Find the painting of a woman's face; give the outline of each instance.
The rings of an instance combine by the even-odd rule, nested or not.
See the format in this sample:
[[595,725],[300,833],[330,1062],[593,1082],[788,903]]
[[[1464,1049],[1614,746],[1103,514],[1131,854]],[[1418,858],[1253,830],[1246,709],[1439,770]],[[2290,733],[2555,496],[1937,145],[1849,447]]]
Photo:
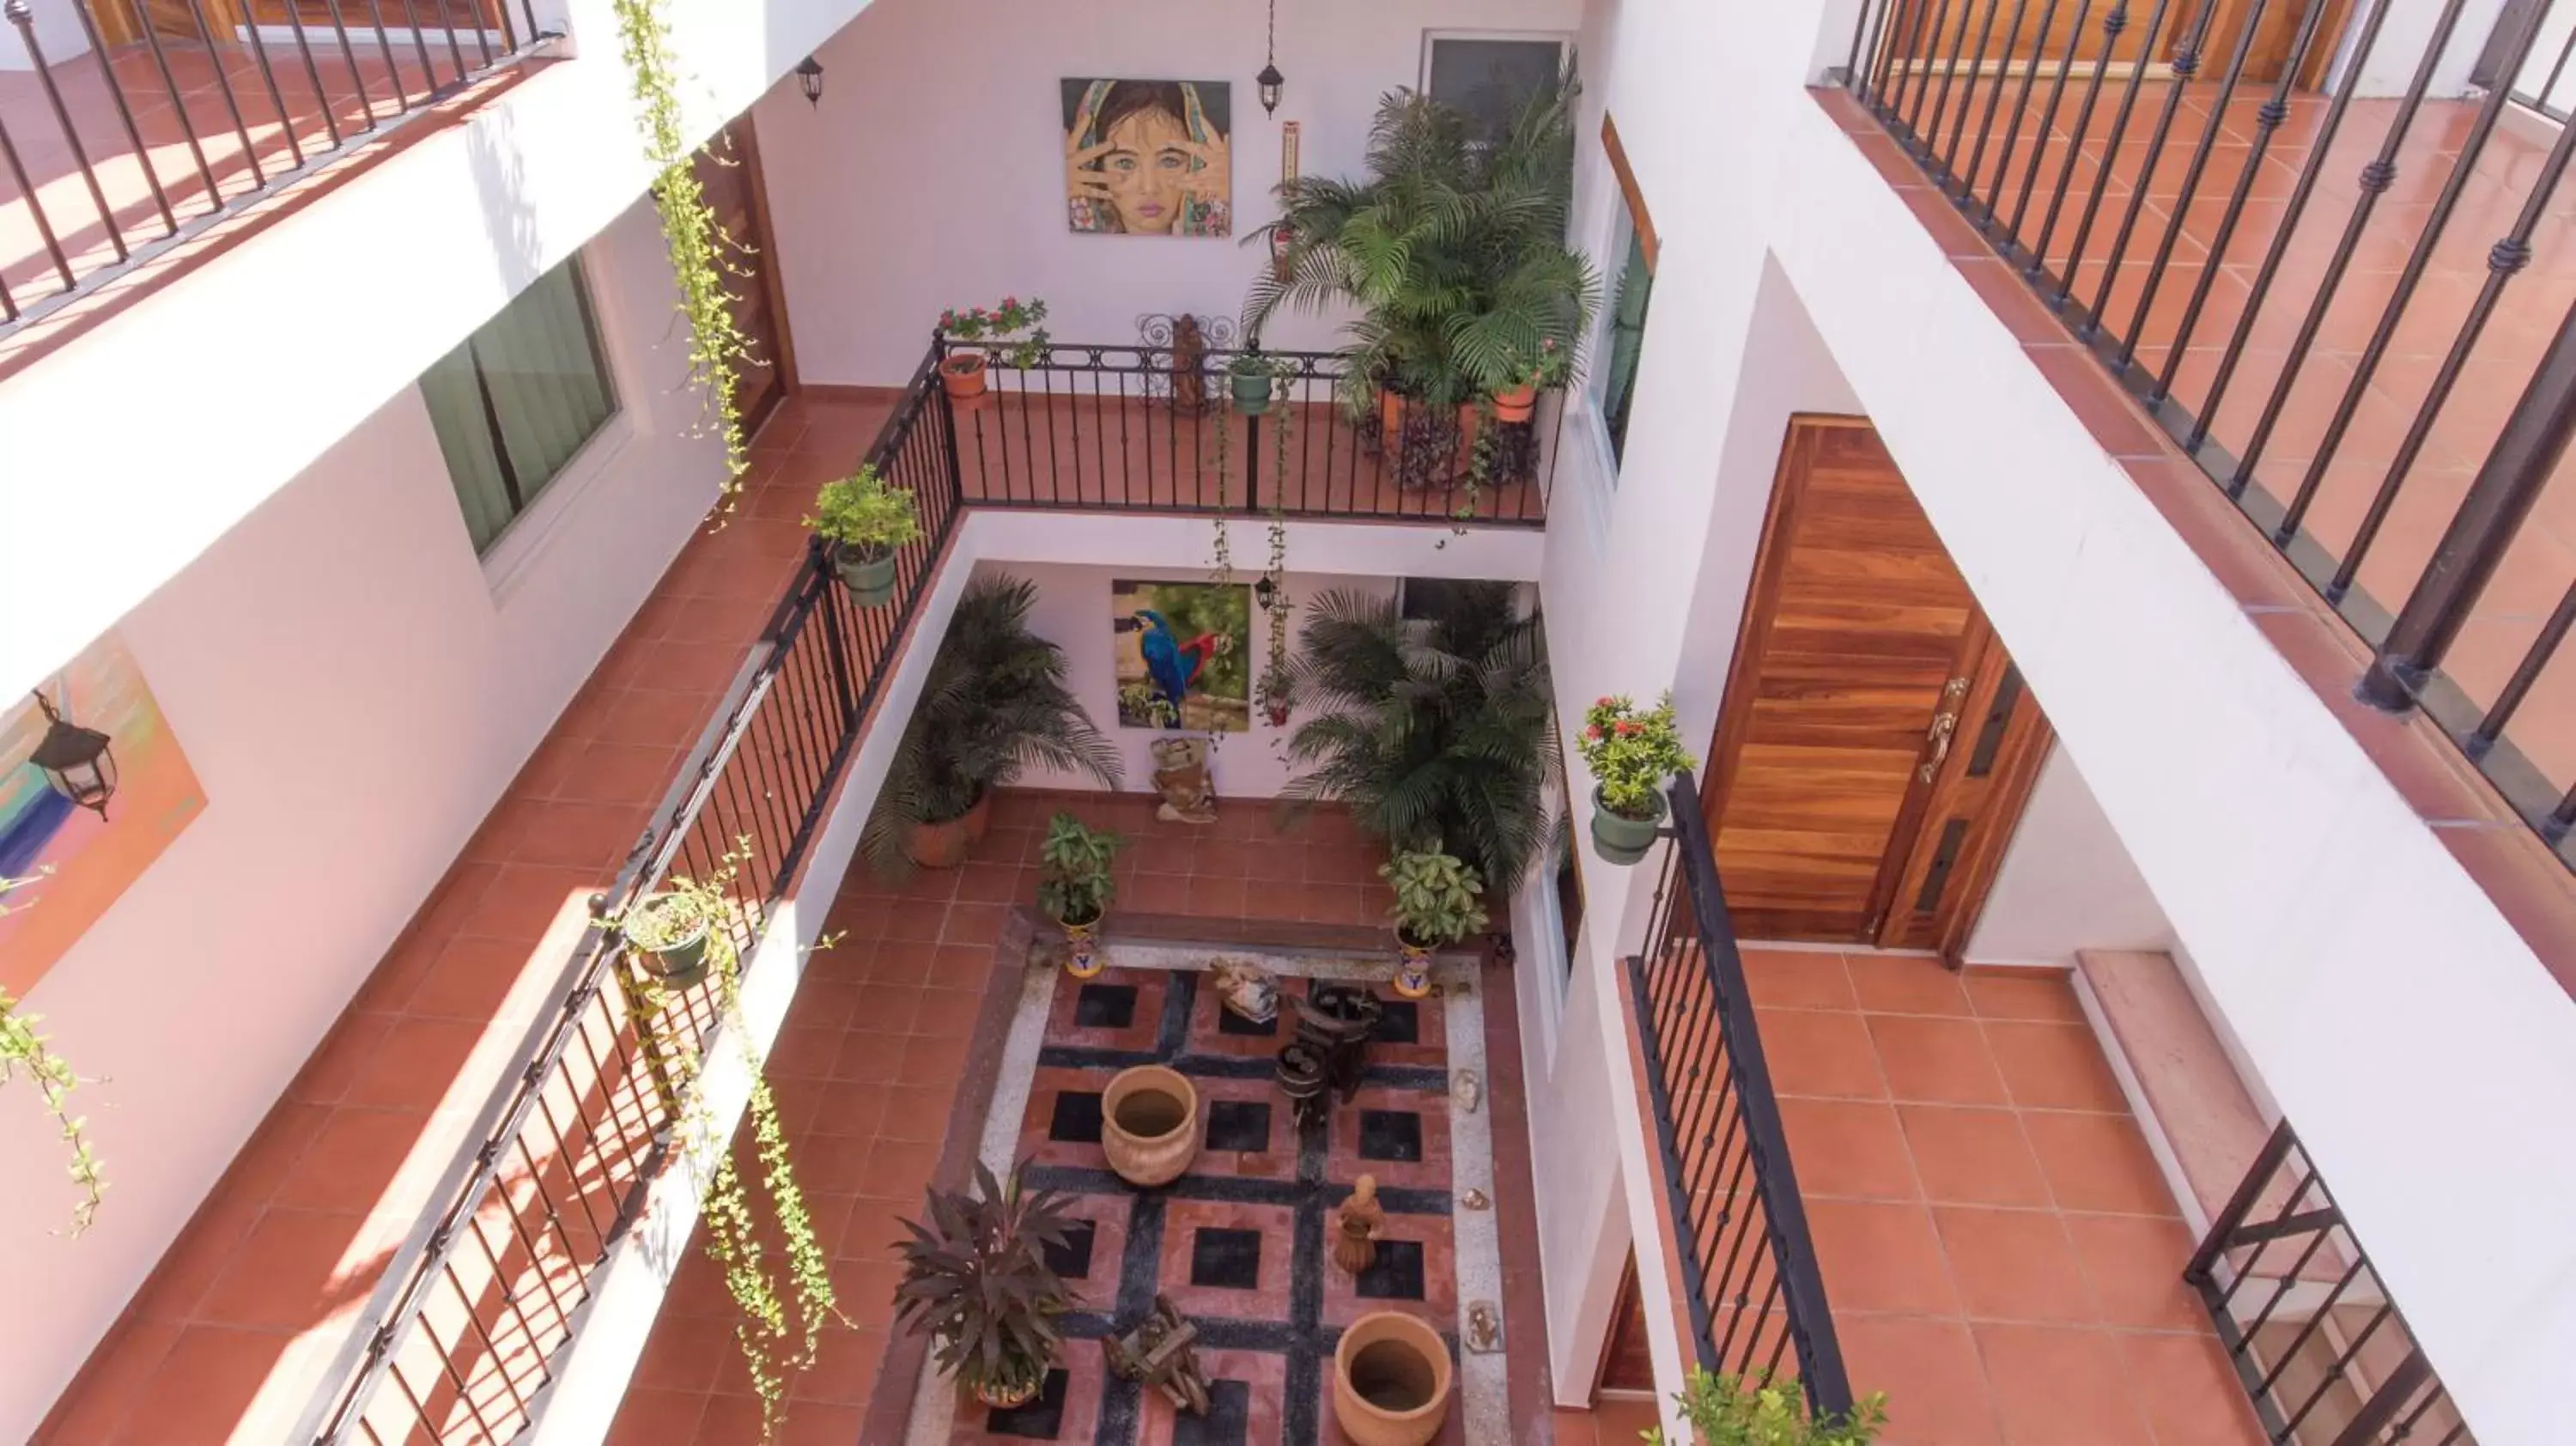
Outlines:
[[1113,149],[1103,158],[1102,169],[1112,203],[1126,233],[1168,234],[1180,215],[1183,188],[1191,168],[1191,159],[1183,144],[1188,140],[1181,119],[1158,109],[1138,111],[1115,121],[1103,138]]

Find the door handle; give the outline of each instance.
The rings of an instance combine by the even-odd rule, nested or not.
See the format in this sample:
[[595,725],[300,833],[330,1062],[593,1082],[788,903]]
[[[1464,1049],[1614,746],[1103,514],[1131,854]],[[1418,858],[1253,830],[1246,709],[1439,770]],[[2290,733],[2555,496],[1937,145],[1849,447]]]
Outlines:
[[1947,680],[1942,691],[1943,708],[1932,721],[1925,741],[1926,757],[1919,770],[1920,780],[1927,783],[1933,780],[1948,753],[1959,722],[1959,708],[1971,680],[1961,675]]

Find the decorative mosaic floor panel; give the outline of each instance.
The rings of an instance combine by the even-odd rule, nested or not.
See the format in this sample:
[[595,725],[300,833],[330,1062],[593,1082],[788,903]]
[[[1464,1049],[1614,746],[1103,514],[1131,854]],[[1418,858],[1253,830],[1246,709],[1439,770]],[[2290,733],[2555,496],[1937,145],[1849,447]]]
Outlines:
[[[1489,1121],[1482,1102],[1482,1018],[1470,962],[1443,963],[1431,999],[1398,1001],[1384,985],[1387,961],[1117,944],[1101,978],[1078,982],[1042,958],[1030,966],[981,1148],[996,1173],[1025,1158],[1031,1184],[1063,1191],[1080,1226],[1052,1261],[1079,1299],[1063,1356],[1036,1402],[1014,1411],[988,1411],[927,1371],[915,1403],[907,1446],[1017,1446],[1034,1440],[1118,1446],[1343,1446],[1330,1403],[1331,1358],[1342,1329],[1366,1312],[1390,1309],[1417,1313],[1450,1340],[1458,1385],[1440,1443],[1507,1442],[1506,1375],[1498,1335],[1481,1351],[1468,1311],[1497,1302],[1500,1266],[1493,1219]],[[1333,1105],[1327,1127],[1301,1133],[1272,1075],[1276,1055],[1296,1027],[1286,996],[1305,994],[1319,981],[1373,985],[1383,1008],[1357,1095]],[[1120,1069],[1166,1063],[1198,1089],[1203,1146],[1188,1172],[1167,1187],[1138,1191],[1109,1171],[1101,1149],[1102,1093]],[[1162,1391],[1119,1379],[1107,1369],[1100,1341],[1141,1321],[1160,1293],[1196,1325],[1213,1407],[1204,1417],[1177,1412]],[[1334,1212],[1361,1173],[1375,1176],[1385,1213],[1375,1264],[1355,1277],[1329,1263]],[[1278,978],[1283,998],[1278,1020],[1255,1025],[1223,1009],[1204,966],[1214,958],[1253,959]],[[1476,1085],[1461,1091],[1456,1072],[1472,1072]]]

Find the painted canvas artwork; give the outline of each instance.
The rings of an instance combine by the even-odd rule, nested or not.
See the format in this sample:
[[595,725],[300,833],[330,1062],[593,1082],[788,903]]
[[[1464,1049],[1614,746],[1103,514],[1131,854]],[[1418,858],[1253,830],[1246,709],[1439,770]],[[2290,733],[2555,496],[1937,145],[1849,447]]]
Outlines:
[[1079,78],[1060,81],[1069,229],[1079,233],[1134,234],[1223,238],[1231,235],[1230,86],[1228,82]]
[[1240,732],[1249,729],[1251,588],[1245,585],[1166,582],[1112,581],[1111,588],[1119,722],[1122,726],[1207,732]]
[[10,912],[0,918],[0,987],[21,996],[101,917],[205,807],[199,782],[132,657],[118,636],[110,632],[43,684],[43,692],[69,722],[107,734],[117,775],[115,791],[102,813],[73,805],[27,760],[45,735],[47,723],[32,697],[0,712],[0,876],[27,881],[9,895]]

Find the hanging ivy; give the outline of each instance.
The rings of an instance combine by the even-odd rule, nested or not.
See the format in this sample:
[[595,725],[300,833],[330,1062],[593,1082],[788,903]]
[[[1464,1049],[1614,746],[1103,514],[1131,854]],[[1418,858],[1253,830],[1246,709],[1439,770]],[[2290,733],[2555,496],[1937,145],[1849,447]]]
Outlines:
[[1285,580],[1288,538],[1285,500],[1295,418],[1291,398],[1294,386],[1293,363],[1283,362],[1275,379],[1273,487],[1268,513],[1269,554],[1264,575],[1270,598],[1266,660],[1258,682],[1262,708],[1285,707],[1290,703],[1291,677],[1288,665],[1290,610]]
[[661,0],[613,0],[647,156],[658,170],[652,189],[678,291],[677,309],[688,325],[690,381],[703,395],[702,428],[711,428],[724,440],[727,474],[714,512],[730,514],[749,463],[737,400],[738,368],[755,362],[750,343],[734,319],[734,301],[727,278],[749,275],[737,259],[745,249],[723,231],[698,178],[677,92],[677,65]]
[[[36,1091],[40,1104],[52,1118],[69,1155],[68,1173],[81,1192],[66,1234],[78,1235],[93,1225],[105,1187],[103,1173],[87,1139],[85,1118],[71,1113],[70,1097],[82,1080],[69,1064],[49,1048],[48,1037],[37,1029],[42,1017],[18,1012],[19,1000],[0,989],[0,1087],[14,1082],[22,1071]],[[30,880],[0,878],[0,916],[28,905],[24,902],[10,903],[7,896]]]
[[1231,437],[1235,419],[1231,410],[1220,405],[1216,409],[1213,452],[1216,492],[1211,580],[1221,586],[1231,582],[1234,575],[1228,524],[1228,496],[1231,468]]

